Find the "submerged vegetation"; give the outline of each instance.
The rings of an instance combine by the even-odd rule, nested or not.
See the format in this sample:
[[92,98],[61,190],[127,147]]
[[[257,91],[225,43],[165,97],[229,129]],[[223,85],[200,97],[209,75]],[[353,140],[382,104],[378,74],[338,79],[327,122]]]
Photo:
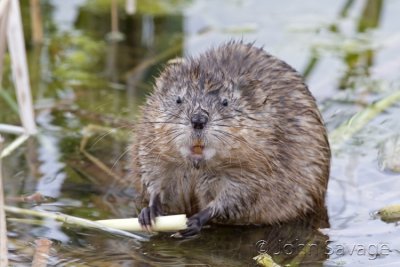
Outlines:
[[50,50],[50,54],[56,56],[51,59],[53,67],[53,75],[55,82],[62,83],[63,87],[83,85],[81,86],[91,87],[100,86],[105,83],[104,79],[99,79],[99,74],[92,71],[99,65],[103,63],[103,55],[105,54],[106,50],[105,42],[100,40],[94,40],[86,36],[77,34],[78,35],[61,34],[51,39],[48,49]]

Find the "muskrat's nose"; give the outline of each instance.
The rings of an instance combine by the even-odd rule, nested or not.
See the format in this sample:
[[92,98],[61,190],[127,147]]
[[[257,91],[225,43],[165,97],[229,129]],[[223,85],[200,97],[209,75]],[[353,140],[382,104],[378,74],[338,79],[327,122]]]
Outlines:
[[199,129],[199,130],[203,129],[208,121],[208,117],[206,115],[200,114],[194,114],[191,119],[191,122],[194,129]]

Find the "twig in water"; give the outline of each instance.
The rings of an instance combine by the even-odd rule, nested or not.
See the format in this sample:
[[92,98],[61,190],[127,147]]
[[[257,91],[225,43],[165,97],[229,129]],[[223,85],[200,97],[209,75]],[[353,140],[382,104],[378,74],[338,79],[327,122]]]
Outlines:
[[[6,266],[8,266],[8,257],[7,236],[7,232],[5,216],[4,205],[4,195],[2,175],[2,166],[1,157],[0,159],[0,265],[1,267]],[[0,134],[0,153],[1,155],[3,140]]]
[[396,103],[400,102],[400,90],[399,90],[367,107],[363,110],[354,115],[351,119],[344,123],[340,126],[330,133],[329,137],[331,145],[333,149],[337,149],[346,141],[365,126],[369,122],[386,109]]
[[96,222],[81,218],[60,213],[55,213],[44,211],[33,210],[18,208],[16,207],[4,206],[4,210],[7,212],[16,214],[34,216],[43,218],[47,218],[56,220],[70,226],[77,226],[91,229],[95,229],[107,232],[113,234],[133,238],[140,241],[144,241],[148,239],[144,236],[138,234],[130,233],[125,231],[112,228]]
[[17,138],[3,150],[0,154],[0,158],[4,158],[11,154],[14,150],[24,143],[29,137],[29,135],[23,134]]
[[52,241],[45,238],[42,238],[35,241],[36,248],[35,253],[33,258],[32,267],[46,267],[48,263],[49,254],[51,249]]
[[37,204],[48,203],[52,201],[52,198],[50,198],[41,194],[40,192],[36,192],[32,194],[27,196],[22,196],[8,197],[6,198],[8,203],[10,202],[19,203],[32,203]]
[[122,179],[100,160],[91,154],[86,150],[86,146],[89,140],[93,133],[93,131],[98,131],[98,128],[94,125],[90,125],[86,127],[85,128],[83,132],[83,136],[81,140],[80,147],[80,152],[86,157],[100,169],[112,177],[117,181],[121,180]]
[[168,58],[168,57],[177,56],[177,55],[182,48],[182,40],[179,38],[176,42],[171,45],[169,49],[162,52],[154,57],[143,60],[140,64],[136,66],[125,74],[126,79],[129,79],[130,77],[134,77],[145,70],[158,63]]

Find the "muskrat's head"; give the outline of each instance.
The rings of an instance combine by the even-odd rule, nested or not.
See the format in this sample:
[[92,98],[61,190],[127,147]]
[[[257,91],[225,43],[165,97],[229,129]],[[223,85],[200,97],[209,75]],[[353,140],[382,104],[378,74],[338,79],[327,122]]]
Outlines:
[[[196,168],[213,165],[226,164],[231,160],[235,150],[240,150],[244,147],[249,149],[249,144],[243,145],[255,133],[247,123],[252,114],[254,115],[260,100],[255,97],[255,90],[242,90],[244,86],[257,86],[248,81],[244,82],[234,78],[236,73],[227,73],[225,69],[217,67],[220,62],[214,62],[209,54],[207,58],[188,59],[178,63],[168,65],[156,81],[155,91],[149,98],[144,110],[145,120],[153,120],[152,127],[154,127],[156,141],[162,149],[158,149],[159,156],[170,155],[169,159],[181,162],[186,162]],[[235,161],[238,154],[244,155],[240,152],[235,154]]]

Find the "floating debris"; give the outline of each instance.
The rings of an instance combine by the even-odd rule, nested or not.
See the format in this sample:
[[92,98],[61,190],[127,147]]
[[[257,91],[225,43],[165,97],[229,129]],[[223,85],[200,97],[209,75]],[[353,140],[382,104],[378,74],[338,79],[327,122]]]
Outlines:
[[400,173],[400,135],[396,135],[386,140],[381,146],[379,150],[378,156],[378,160],[379,166],[382,171],[388,171],[398,173]]
[[259,265],[265,267],[279,267],[281,266],[274,262],[274,261],[270,255],[265,253],[263,253],[253,258],[257,263]]
[[394,204],[382,208],[378,211],[378,215],[380,216],[382,221],[389,222],[391,222],[400,221],[400,204]]

